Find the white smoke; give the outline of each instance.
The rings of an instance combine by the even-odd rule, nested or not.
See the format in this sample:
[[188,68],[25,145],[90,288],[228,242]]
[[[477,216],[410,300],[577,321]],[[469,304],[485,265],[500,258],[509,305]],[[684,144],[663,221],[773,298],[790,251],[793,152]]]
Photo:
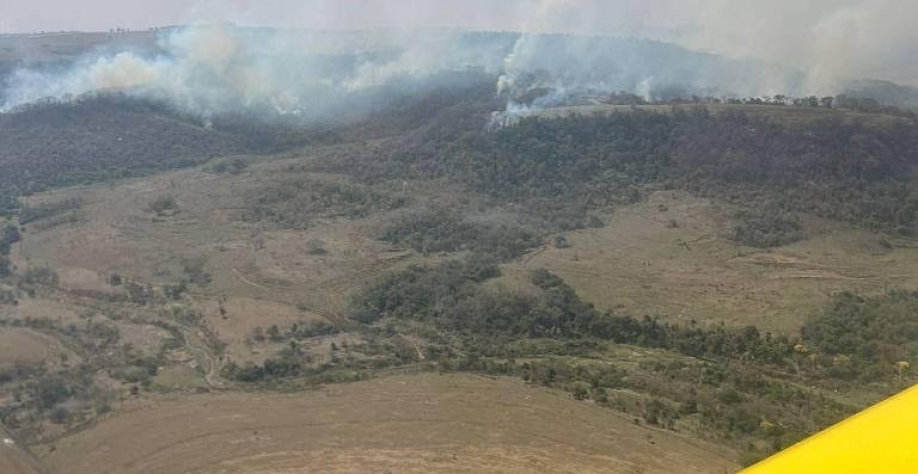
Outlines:
[[[470,68],[497,68],[504,53],[498,49],[460,46],[461,35],[446,32],[356,33],[313,33],[301,31],[235,27],[228,25],[203,25],[165,31],[159,41],[160,54],[153,56],[128,51],[82,59],[66,72],[19,69],[8,80],[1,111],[45,100],[67,101],[85,94],[112,91],[121,92],[135,97],[166,102],[183,111],[204,117],[236,111],[270,111],[280,114],[295,114],[316,118],[335,112],[334,108],[362,93],[403,80],[421,79],[444,72]],[[443,54],[451,49],[457,54]]]
[[620,92],[635,94],[647,101],[663,101],[677,98],[702,97],[770,97],[776,94],[801,95],[805,93],[803,75],[790,68],[753,61],[732,60],[709,54],[693,52],[671,44],[647,40],[605,37],[534,34],[523,34],[505,59],[503,73],[497,83],[497,92],[508,99],[507,114],[563,105],[584,105],[601,102]]
[[756,0],[690,0],[685,7],[685,16],[690,26],[678,40],[688,47],[713,51],[732,57],[743,57],[790,65],[804,72],[807,80],[807,87],[815,93],[832,92],[847,81],[865,78],[882,79],[918,86],[918,29],[914,25],[914,18],[918,17],[918,3],[913,0],[812,0],[806,1],[782,0],[767,2]]
[[[204,116],[246,109],[317,118],[337,113],[356,97],[379,88],[471,67],[498,76],[495,91],[508,99],[508,111],[585,101],[604,94],[629,91],[650,100],[681,95],[761,96],[779,94],[800,95],[837,93],[848,80],[870,77],[918,85],[918,32],[910,20],[918,14],[918,2],[907,0],[773,0],[508,0],[497,5],[485,0],[410,0],[397,4],[383,0],[290,0],[275,0],[226,14],[223,2],[212,0],[195,6],[195,17],[283,25],[289,29],[247,28],[213,25],[168,30],[160,39],[160,53],[117,52],[89,56],[63,73],[36,69],[18,70],[5,80],[8,87],[0,93],[0,111],[47,99],[66,100],[84,94],[112,90],[169,103],[182,110]],[[472,36],[432,27],[498,28],[522,33]],[[372,32],[339,32],[352,26],[361,27],[396,27]],[[336,33],[308,33],[303,27],[340,30]]]
[[[918,15],[918,3],[911,0],[777,0],[770,2],[756,0],[531,0],[532,9],[520,29],[524,32],[505,61],[505,70],[496,88],[509,99],[509,111],[581,101],[598,94],[621,91],[634,93],[649,101],[676,95],[712,95],[716,96],[831,95],[841,92],[853,80],[864,78],[888,79],[908,84],[918,84],[918,32],[911,19]],[[599,33],[623,35],[667,42],[660,44],[620,41],[569,40],[562,43],[549,41],[541,32]],[[667,45],[679,45],[708,55],[679,52]],[[533,91],[543,92],[533,99]]]

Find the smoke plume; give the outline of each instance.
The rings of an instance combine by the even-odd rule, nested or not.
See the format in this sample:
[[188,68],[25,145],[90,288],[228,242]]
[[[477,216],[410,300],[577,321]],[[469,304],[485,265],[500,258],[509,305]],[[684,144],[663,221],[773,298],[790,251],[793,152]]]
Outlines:
[[[508,109],[588,102],[594,97],[624,91],[652,100],[691,95],[742,96],[832,94],[840,91],[848,81],[864,78],[888,79],[905,84],[918,84],[918,31],[910,23],[918,12],[918,4],[909,0],[772,0],[656,0],[510,0],[498,6],[484,0],[410,0],[410,5],[382,0],[308,0],[301,2],[270,0],[270,7],[235,8],[216,17],[221,1],[195,4],[194,19],[270,24],[271,28],[239,27],[216,23],[162,30],[155,51],[122,50],[91,53],[63,71],[27,67],[11,73],[0,96],[0,111],[44,100],[66,100],[86,94],[110,91],[166,102],[180,110],[204,117],[241,111],[321,118],[336,115],[378,92],[470,69],[495,77],[495,93],[507,99]],[[508,30],[516,33],[461,33],[461,29]]]
[[[217,114],[250,111],[318,117],[335,112],[334,108],[367,91],[386,86],[395,81],[408,81],[466,67],[494,67],[500,63],[500,52],[494,51],[490,63],[481,50],[471,47],[458,48],[460,39],[453,33],[387,34],[379,33],[319,33],[261,28],[243,28],[226,25],[188,27],[165,31],[160,35],[157,54],[123,51],[115,54],[89,55],[65,71],[30,69],[18,69],[7,80],[3,109],[10,110],[19,106],[45,100],[68,100],[85,94],[116,91],[140,98],[167,102],[182,111],[206,117]],[[442,54],[453,49],[459,54]]]

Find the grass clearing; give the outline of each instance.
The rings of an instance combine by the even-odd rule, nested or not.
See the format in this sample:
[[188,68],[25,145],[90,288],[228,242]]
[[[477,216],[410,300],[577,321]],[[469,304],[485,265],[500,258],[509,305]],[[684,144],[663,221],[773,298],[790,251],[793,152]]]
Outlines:
[[889,287],[918,288],[918,251],[907,241],[894,241],[894,249],[884,250],[878,244],[882,235],[872,231],[815,222],[809,225],[810,237],[800,242],[769,250],[740,247],[728,240],[730,210],[710,200],[667,191],[654,193],[647,201],[615,211],[605,228],[580,230],[566,234],[572,247],[565,249],[546,247],[503,267],[505,276],[493,284],[525,288],[528,272],[545,267],[568,281],[584,299],[604,309],[623,308],[634,313],[651,315],[675,322],[725,323],[732,326],[754,324],[764,329],[781,333],[794,333],[807,316],[824,304],[832,293],[847,290],[875,293]]
[[[184,170],[115,184],[73,188],[41,194],[29,198],[32,203],[44,203],[78,198],[82,204],[80,221],[71,224],[36,230],[19,250],[21,261],[32,266],[46,265],[62,270],[61,280],[63,288],[108,291],[105,281],[112,273],[156,285],[175,284],[183,275],[183,261],[204,259],[203,269],[214,279],[206,288],[193,288],[195,293],[263,299],[310,307],[325,311],[341,311],[345,305],[349,290],[393,266],[412,262],[412,255],[375,240],[376,229],[385,221],[385,213],[361,218],[319,218],[307,229],[277,229],[263,223],[244,221],[243,212],[247,205],[246,196],[271,186],[278,175],[308,157],[297,158],[257,162],[242,174],[217,176],[195,170]],[[165,195],[174,198],[178,210],[167,216],[156,215],[147,209],[150,202]],[[331,183],[340,183],[341,177],[310,175],[314,179],[327,179]],[[314,250],[317,241],[323,242],[322,253]]]
[[79,364],[79,358],[54,338],[27,328],[11,327],[0,327],[0,367],[9,366],[16,364],[34,365],[43,363],[50,367],[58,367],[62,365],[62,360],[66,360],[68,364]]

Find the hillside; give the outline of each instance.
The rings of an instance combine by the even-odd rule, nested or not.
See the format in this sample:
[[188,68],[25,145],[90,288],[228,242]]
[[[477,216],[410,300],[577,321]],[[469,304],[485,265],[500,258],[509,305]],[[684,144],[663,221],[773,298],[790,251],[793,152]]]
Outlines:
[[552,472],[615,472],[628,469],[649,473],[723,473],[735,468],[725,451],[666,432],[634,425],[628,418],[594,407],[573,403],[553,392],[509,381],[463,376],[414,375],[332,386],[298,395],[227,394],[183,397],[177,400],[155,400],[126,407],[123,414],[101,422],[96,428],[61,442],[46,461],[60,472],[77,474],[98,472],[98,465],[115,472],[275,473],[304,467],[327,472],[363,472],[370,470],[401,472],[469,472],[514,473],[541,470]]
[[5,171],[0,179],[0,196],[9,197],[64,185],[84,184],[139,175],[145,173],[200,163],[212,156],[244,150],[240,140],[224,133],[208,131],[198,124],[182,119],[156,105],[122,101],[114,97],[82,101],[69,105],[40,105],[0,116],[0,139],[4,144],[0,157],[0,165]]
[[102,94],[83,97],[68,103],[51,102],[24,107],[10,113],[0,114],[0,139],[5,145],[0,153],[0,164],[6,172],[0,177],[0,214],[15,212],[19,205],[14,198],[55,187],[94,183],[145,175],[155,172],[198,165],[218,157],[256,152],[261,153],[290,149],[309,143],[319,144],[338,139],[325,131],[327,127],[316,125],[289,124],[279,120],[268,123],[256,122],[244,115],[220,117],[216,126],[212,120],[180,114],[172,108],[152,102],[133,100],[119,94]]
[[498,129],[488,127],[495,101],[487,79],[472,73],[449,89],[396,97],[356,120],[322,124],[247,122],[248,117],[215,118],[212,128],[157,105],[108,95],[0,115],[5,183],[18,208],[0,225],[0,338],[3,358],[17,362],[0,367],[0,417],[49,467],[62,472],[174,472],[275,472],[308,464],[343,473],[381,465],[394,471],[461,470],[607,472],[725,472],[775,452],[914,381],[907,362],[918,357],[913,317],[918,311],[917,129],[911,116],[790,106],[605,106],[547,111]]

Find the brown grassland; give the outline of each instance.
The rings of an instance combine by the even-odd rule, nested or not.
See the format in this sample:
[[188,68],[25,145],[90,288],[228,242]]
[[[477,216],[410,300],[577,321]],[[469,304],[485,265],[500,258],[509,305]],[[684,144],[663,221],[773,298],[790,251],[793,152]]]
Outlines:
[[883,248],[878,244],[884,234],[811,218],[807,220],[808,236],[804,241],[766,250],[739,246],[728,239],[731,211],[730,206],[679,192],[660,191],[643,202],[616,211],[607,217],[608,225],[599,229],[579,230],[566,234],[571,248],[559,249],[548,245],[505,267],[505,278],[493,283],[516,287],[532,269],[547,268],[570,282],[586,300],[606,309],[619,307],[683,324],[693,320],[706,323],[726,322],[730,326],[754,325],[778,333],[796,332],[805,318],[823,305],[832,294],[842,291],[878,293],[889,287],[918,289],[918,254],[911,239],[896,239],[894,248]]
[[94,428],[59,442],[46,461],[56,471],[77,474],[155,472],[280,474],[298,472],[358,473],[363,472],[475,472],[490,473],[559,472],[724,473],[736,468],[727,451],[674,434],[635,425],[626,417],[586,404],[572,403],[566,396],[513,381],[466,376],[408,375],[327,387],[294,395],[249,393],[235,393],[150,399],[126,404],[119,415],[99,422]]

